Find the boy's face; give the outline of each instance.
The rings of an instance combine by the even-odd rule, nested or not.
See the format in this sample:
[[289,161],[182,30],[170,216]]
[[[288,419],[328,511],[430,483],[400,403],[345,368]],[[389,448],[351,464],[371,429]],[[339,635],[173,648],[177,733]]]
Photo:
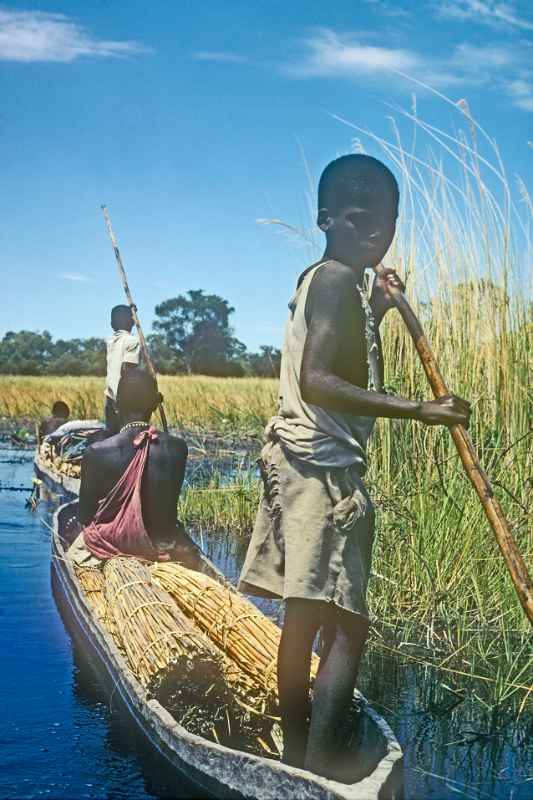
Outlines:
[[336,216],[330,217],[331,222],[327,232],[343,249],[353,255],[354,259],[369,267],[377,266],[382,260],[391,245],[395,234],[398,209],[396,201],[390,196],[382,196],[378,199],[369,196],[356,204],[347,206],[340,209]]

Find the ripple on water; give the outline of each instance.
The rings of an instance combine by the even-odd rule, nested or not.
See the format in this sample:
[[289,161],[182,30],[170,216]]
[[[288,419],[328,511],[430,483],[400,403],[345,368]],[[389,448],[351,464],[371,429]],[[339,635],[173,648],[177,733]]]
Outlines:
[[[0,799],[21,800],[28,798],[136,798],[191,797],[192,787],[176,777],[153,751],[146,747],[127,718],[103,690],[94,672],[66,631],[53,598],[50,581],[50,532],[41,519],[50,524],[52,507],[41,504],[35,514],[26,509],[24,493],[0,492],[0,637],[2,701],[0,720]],[[361,688],[390,722],[404,748],[406,767],[406,798],[445,800],[464,798],[523,800],[532,796],[527,777],[533,775],[533,751],[530,744],[533,719],[524,715],[518,725],[503,712],[497,717],[466,700],[451,710],[450,692],[445,688],[446,681],[415,666],[407,668],[394,661],[368,655],[362,669]],[[232,580],[236,580],[246,549],[243,539],[214,534],[201,539],[210,556]],[[32,463],[4,464],[0,449],[0,480],[5,484],[31,486]],[[269,601],[263,609],[277,618],[280,605]]]

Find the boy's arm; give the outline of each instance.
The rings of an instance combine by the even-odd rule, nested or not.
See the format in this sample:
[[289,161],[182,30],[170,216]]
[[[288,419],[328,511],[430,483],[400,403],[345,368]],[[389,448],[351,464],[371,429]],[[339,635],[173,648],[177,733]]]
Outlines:
[[308,294],[306,308],[308,331],[303,356],[300,383],[303,400],[309,403],[333,410],[358,415],[379,417],[415,419],[430,425],[440,424],[451,425],[458,423],[467,426],[470,414],[470,405],[454,395],[425,403],[365,390],[339,377],[334,371],[335,355],[340,348],[346,331],[352,330],[351,321],[355,312],[355,284],[353,272],[347,267],[340,265],[327,270],[318,270],[311,283]]

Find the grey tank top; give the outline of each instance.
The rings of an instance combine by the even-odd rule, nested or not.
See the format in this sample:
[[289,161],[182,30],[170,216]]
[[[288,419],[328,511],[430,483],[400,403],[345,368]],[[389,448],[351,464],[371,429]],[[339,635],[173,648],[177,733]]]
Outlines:
[[[306,300],[311,282],[317,270],[332,262],[323,262],[309,271],[298,288],[289,306],[290,314],[286,327],[282,352],[278,414],[270,422],[267,428],[267,436],[273,433],[290,456],[307,463],[326,468],[344,467],[357,464],[363,472],[366,467],[366,446],[376,418],[332,411],[304,402],[300,389],[300,376],[303,352],[308,330],[305,315]],[[379,367],[379,350],[376,340],[374,322],[366,292],[356,284],[354,276],[354,291],[359,293],[365,315],[365,329],[368,365],[368,389],[375,391],[382,391]]]

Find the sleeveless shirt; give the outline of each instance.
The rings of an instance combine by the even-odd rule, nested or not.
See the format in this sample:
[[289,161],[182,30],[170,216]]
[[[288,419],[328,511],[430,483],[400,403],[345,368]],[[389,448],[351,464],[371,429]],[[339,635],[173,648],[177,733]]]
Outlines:
[[[300,379],[303,353],[308,330],[305,314],[306,300],[311,282],[317,270],[332,262],[328,260],[316,266],[304,277],[289,305],[290,313],[286,326],[282,351],[278,413],[267,426],[267,436],[274,436],[289,455],[300,461],[326,468],[346,467],[357,464],[363,473],[366,467],[366,451],[367,443],[375,423],[375,417],[360,416],[326,409],[304,401],[301,394]],[[365,317],[365,332],[368,367],[368,390],[382,391],[379,367],[379,350],[376,339],[374,321],[366,292],[357,284],[354,275],[354,290],[360,296]]]

